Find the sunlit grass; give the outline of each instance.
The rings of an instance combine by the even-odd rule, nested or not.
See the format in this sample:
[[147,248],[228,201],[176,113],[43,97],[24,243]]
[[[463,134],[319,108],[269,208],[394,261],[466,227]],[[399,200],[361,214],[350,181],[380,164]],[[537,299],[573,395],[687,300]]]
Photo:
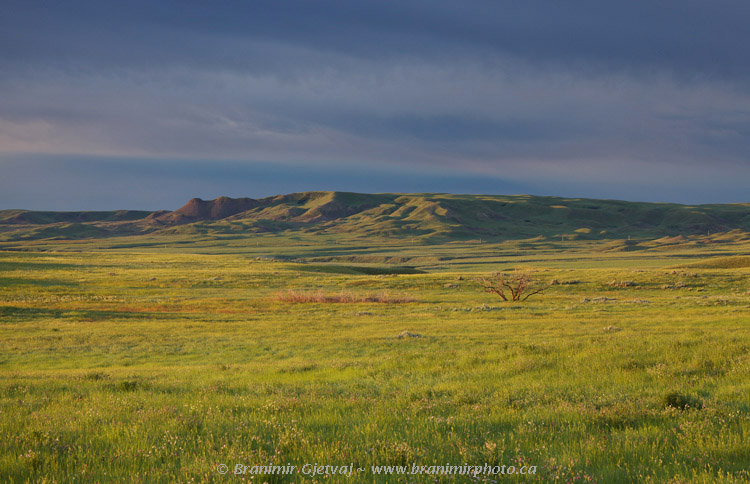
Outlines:
[[[311,462],[361,465],[411,463],[529,464],[539,467],[535,478],[500,477],[501,482],[700,483],[749,481],[750,383],[749,269],[744,267],[675,269],[678,251],[662,259],[630,254],[626,265],[592,251],[562,251],[558,255],[525,253],[523,264],[501,263],[488,251],[487,260],[441,259],[442,268],[419,274],[390,274],[385,271],[305,271],[296,263],[257,260],[256,255],[194,255],[164,252],[0,253],[0,477],[2,482],[239,482],[239,477],[218,475],[216,465]],[[482,292],[475,280],[480,275],[518,265],[532,271],[539,280],[559,282],[543,294],[522,304],[509,304]],[[398,478],[377,479],[365,471],[346,482],[408,482]],[[384,304],[368,297],[383,294],[412,301],[407,304]],[[302,304],[278,295],[307,294]],[[280,482],[278,476],[257,476],[255,482]],[[313,482],[298,474],[282,482]],[[327,296],[351,295],[332,305]],[[422,337],[397,338],[404,330]]]

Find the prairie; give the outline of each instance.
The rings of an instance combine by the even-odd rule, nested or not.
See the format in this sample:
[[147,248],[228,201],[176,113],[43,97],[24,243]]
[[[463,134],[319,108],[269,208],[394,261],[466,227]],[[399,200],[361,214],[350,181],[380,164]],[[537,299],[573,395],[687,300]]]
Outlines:
[[[502,242],[458,241],[430,244],[423,241],[264,234],[247,237],[154,236],[23,242],[0,252],[0,477],[9,483],[372,482],[466,482],[741,483],[750,481],[750,378],[750,267],[744,262],[750,248],[744,238],[715,235],[717,242],[532,239]],[[496,270],[529,270],[536,280],[556,283],[522,304],[505,302],[481,290],[475,279]],[[376,475],[370,466],[426,464],[535,466],[536,475]],[[234,466],[269,464],[351,465],[362,469],[349,477],[295,474],[233,475]],[[287,298],[279,294],[318,294],[322,297]],[[227,475],[216,471],[221,463],[231,468]],[[349,295],[333,302],[324,295]]]

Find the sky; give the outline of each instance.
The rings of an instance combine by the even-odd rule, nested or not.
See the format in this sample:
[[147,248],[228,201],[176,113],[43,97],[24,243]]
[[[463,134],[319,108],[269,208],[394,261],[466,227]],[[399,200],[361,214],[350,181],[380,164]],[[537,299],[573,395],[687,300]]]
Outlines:
[[59,210],[176,209],[191,197],[246,196],[256,198],[295,191],[424,192],[528,194],[687,203],[750,203],[750,2],[743,0],[626,1],[385,0],[107,1],[3,1],[0,23],[0,208]]

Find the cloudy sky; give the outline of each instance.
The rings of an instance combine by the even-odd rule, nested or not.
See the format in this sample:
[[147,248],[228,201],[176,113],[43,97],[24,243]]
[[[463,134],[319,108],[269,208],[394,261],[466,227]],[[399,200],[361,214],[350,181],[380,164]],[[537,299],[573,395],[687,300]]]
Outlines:
[[3,1],[0,21],[0,208],[46,209],[176,208],[191,197],[213,198],[220,195],[258,197],[294,191],[331,189],[370,192],[519,193],[693,203],[750,202],[750,2],[740,0],[693,1],[472,1],[417,0],[173,1]]

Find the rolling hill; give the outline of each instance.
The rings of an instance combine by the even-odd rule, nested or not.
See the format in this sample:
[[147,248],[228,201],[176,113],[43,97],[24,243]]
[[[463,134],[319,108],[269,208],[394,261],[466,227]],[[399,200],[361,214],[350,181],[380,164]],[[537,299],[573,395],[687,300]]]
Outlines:
[[481,238],[489,241],[533,238],[594,239],[635,237],[654,241],[658,245],[682,243],[690,236],[743,236],[750,231],[750,204],[691,205],[517,195],[513,196],[490,195],[416,194],[365,194],[342,192],[302,192],[258,199],[221,197],[214,200],[193,199],[177,210],[149,212],[123,210],[110,212],[41,212],[18,210],[0,211],[0,240],[13,241],[44,239],[83,239],[145,234],[252,234],[256,233],[353,234],[365,237],[412,238],[438,242]]

